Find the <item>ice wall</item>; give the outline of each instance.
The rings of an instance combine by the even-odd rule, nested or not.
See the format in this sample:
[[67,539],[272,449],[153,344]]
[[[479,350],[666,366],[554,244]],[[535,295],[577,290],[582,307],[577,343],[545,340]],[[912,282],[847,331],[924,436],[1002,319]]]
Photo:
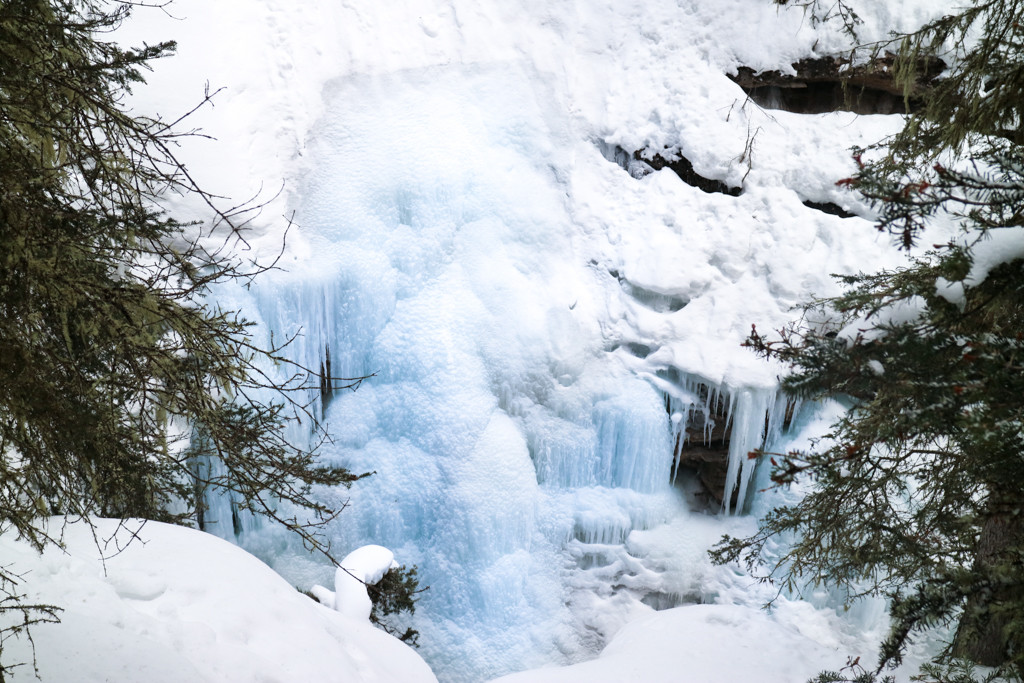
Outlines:
[[[600,266],[563,201],[565,182],[559,171],[569,145],[545,108],[549,93],[538,75],[507,68],[477,69],[451,75],[431,71],[337,83],[328,101],[329,115],[315,135],[300,224],[313,237],[308,251],[257,282],[251,294],[263,328],[277,339],[295,337],[287,353],[306,368],[319,369],[329,352],[334,375],[369,376],[356,392],[338,391],[325,405],[318,389],[308,395],[334,439],[321,450],[326,461],[375,474],[348,491],[321,491],[319,496],[349,507],[328,533],[341,550],[372,542],[393,549],[401,563],[418,565],[427,591],[415,619],[424,654],[443,680],[475,680],[533,666],[591,657],[630,615],[695,599],[692,577],[683,587],[662,585],[659,566],[629,552],[630,535],[689,515],[672,477],[674,436],[689,420],[673,421],[662,392],[684,401],[702,380],[673,369],[674,385],[630,368],[599,322],[631,292]],[[742,501],[753,464],[746,452],[760,445],[774,391],[715,389],[730,403],[736,471],[731,477]],[[241,539],[298,584],[320,581],[324,568],[277,544],[274,529],[256,529]],[[365,140],[375,140],[373,159],[368,161]]]
[[[632,530],[653,525],[681,512],[670,483],[671,451],[669,420],[658,390],[607,354],[599,319],[618,289],[592,261],[565,203],[565,167],[573,145],[551,109],[550,83],[530,70],[506,65],[349,79],[332,85],[324,121],[314,133],[297,221],[311,243],[304,254],[288,253],[282,272],[270,273],[254,284],[250,307],[275,340],[295,337],[286,352],[300,365],[319,371],[329,352],[332,375],[348,377],[369,376],[356,392],[309,393],[315,411],[329,427],[333,442],[322,447],[323,459],[375,474],[348,491],[321,491],[318,495],[349,508],[328,532],[339,549],[374,543],[394,549],[399,562],[418,565],[427,585],[417,616],[423,651],[444,678],[472,681],[531,665],[576,659],[592,653],[579,634],[586,629],[566,602],[577,567],[570,546],[622,543]],[[244,533],[242,540],[300,583],[323,572],[321,565],[281,551],[272,528]]]

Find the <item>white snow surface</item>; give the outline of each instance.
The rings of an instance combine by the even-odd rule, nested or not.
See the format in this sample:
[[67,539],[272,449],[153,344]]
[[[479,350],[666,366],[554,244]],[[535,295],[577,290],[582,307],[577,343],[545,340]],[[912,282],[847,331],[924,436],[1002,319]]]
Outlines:
[[[371,475],[348,490],[318,490],[323,501],[349,507],[326,530],[339,554],[371,543],[387,546],[429,584],[411,624],[421,632],[421,653],[443,681],[478,681],[533,667],[578,663],[610,650],[585,671],[623,666],[645,629],[711,629],[721,642],[748,643],[747,625],[788,643],[794,669],[770,669],[767,653],[707,648],[724,668],[748,666],[755,680],[778,680],[817,667],[825,650],[864,649],[883,614],[876,603],[835,617],[842,598],[814,592],[792,609],[835,630],[804,648],[791,623],[756,615],[766,596],[734,568],[711,568],[705,550],[724,533],[750,533],[754,519],[700,510],[673,467],[674,448],[689,419],[721,399],[733,426],[729,485],[760,514],[780,498],[759,494],[764,475],[745,454],[763,441],[784,450],[828,426],[811,406],[793,431],[782,434],[776,368],[739,346],[754,323],[763,332],[790,322],[800,301],[838,292],[829,274],[898,266],[904,258],[862,218],[842,219],[805,207],[802,201],[834,202],[870,219],[869,209],[834,183],[855,171],[848,151],[899,129],[899,116],[805,115],[759,109],[726,77],[740,66],[786,70],[799,58],[834,53],[849,45],[836,26],[813,26],[799,10],[783,10],[766,0],[216,0],[177,0],[165,10],[140,10],[118,37],[127,43],[176,38],[180,54],[159,64],[132,100],[138,111],[175,117],[197,103],[207,82],[222,91],[190,121],[217,140],[185,141],[180,155],[199,182],[236,204],[256,194],[269,202],[251,223],[249,258],[282,259],[250,288],[222,287],[215,298],[258,323],[257,340],[295,338],[287,354],[315,371],[329,352],[334,376],[374,375],[355,393],[338,390],[326,407],[309,395],[334,437],[321,457]],[[244,517],[236,538],[227,496],[210,498],[212,532],[240,543],[301,588],[330,582],[335,568],[312,558],[282,531]],[[860,1],[865,41],[915,26],[948,8],[940,0]],[[744,189],[740,197],[703,193],[667,170],[647,173],[632,153],[683,154],[700,174]],[[204,215],[194,200],[170,204],[182,220]],[[654,662],[653,646],[635,657]]]
[[381,546],[371,544],[357,548],[345,556],[335,572],[335,590],[332,591],[318,584],[312,586],[309,591],[323,604],[339,611],[354,619],[364,621],[370,618],[373,606],[366,587],[378,583],[389,569],[401,567],[394,559],[393,552]]
[[741,681],[805,681],[824,669],[837,670],[846,664],[845,658],[835,651],[834,625],[803,602],[808,609],[802,613],[782,616],[752,607],[735,605],[693,605],[650,614],[629,623],[619,631],[597,659],[565,667],[533,670],[498,678],[494,683],[628,683],[638,681],[649,683],[735,683]]
[[[190,683],[331,681],[377,683],[437,681],[427,665],[412,649],[361,619],[351,619],[304,596],[260,561],[232,544],[198,531],[152,522],[128,521],[122,529],[113,520],[96,520],[94,529],[80,522],[65,526],[55,517],[49,526],[50,534],[61,535],[65,550],[52,546],[42,556],[9,533],[0,536],[0,553],[6,568],[21,574],[27,601],[61,606],[60,623],[37,625],[32,629],[41,680],[47,683],[76,683],[145,681],[149,683]],[[11,638],[3,643],[5,663],[31,662],[32,651],[27,640]],[[37,681],[30,664],[15,668],[12,681]]]
[[365,586],[378,583],[389,569],[399,567],[391,551],[381,546],[372,544],[355,549],[345,556],[335,574],[335,609],[356,619],[368,620],[373,607]]
[[971,287],[979,285],[989,274],[992,270],[998,266],[1016,259],[1024,258],[1024,236],[1020,230],[1012,229],[995,229],[989,231],[985,236],[973,246],[971,251],[972,261],[971,269],[962,284]]

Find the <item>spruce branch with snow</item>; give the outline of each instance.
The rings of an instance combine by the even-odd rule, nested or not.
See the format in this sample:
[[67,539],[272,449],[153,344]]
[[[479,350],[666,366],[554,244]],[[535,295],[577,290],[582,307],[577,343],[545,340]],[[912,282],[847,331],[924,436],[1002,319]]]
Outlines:
[[371,622],[400,640],[414,647],[418,647],[419,632],[411,627],[394,624],[392,615],[401,615],[406,612],[410,617],[415,614],[415,604],[418,599],[417,595],[430,587],[419,587],[418,567],[401,565],[389,569],[377,583],[366,587],[372,603],[370,618]]
[[836,20],[841,22],[845,31],[850,37],[855,38],[857,26],[863,21],[851,5],[843,0],[774,0],[775,4],[781,7],[800,7],[815,25]]
[[[897,76],[909,85],[921,56],[942,50],[954,65],[924,96],[924,107],[907,118],[905,129],[867,154],[857,150],[858,174],[841,182],[858,191],[879,210],[878,229],[894,235],[900,248],[911,250],[935,220],[952,221],[960,228],[958,236],[897,269],[840,278],[847,288],[845,294],[806,305],[804,319],[771,340],[754,331],[747,342],[757,353],[789,363],[793,373],[783,380],[786,390],[803,397],[841,396],[852,402],[850,412],[833,426],[828,447],[776,457],[773,481],[780,485],[810,480],[811,492],[800,502],[768,513],[758,534],[745,539],[725,538],[712,553],[717,562],[741,560],[767,580],[778,580],[794,591],[809,585],[839,586],[852,600],[865,595],[888,596],[892,630],[883,645],[876,673],[901,660],[909,642],[938,626],[951,628],[950,641],[934,665],[963,660],[996,668],[998,674],[1018,681],[1024,674],[1024,309],[1024,139],[1020,134],[1020,106],[1024,99],[1024,29],[1019,20],[1024,4],[1016,0],[992,0],[942,18],[901,39]],[[764,571],[766,543],[789,533],[797,539]]]
[[[244,227],[258,206],[221,210],[218,199],[200,188],[174,153],[183,135],[181,124],[132,114],[124,101],[151,61],[174,52],[173,42],[125,50],[105,37],[126,19],[136,4],[95,0],[13,0],[0,6],[0,386],[0,527],[40,549],[59,541],[41,520],[48,515],[131,517],[193,523],[201,512],[203,492],[211,486],[230,491],[239,506],[277,520],[300,535],[309,547],[329,552],[317,528],[339,512],[309,496],[313,485],[343,486],[358,478],[341,467],[321,467],[311,449],[288,440],[285,427],[302,416],[305,391],[307,371],[285,361],[279,348],[261,348],[251,339],[249,321],[206,300],[212,288],[229,281],[246,282],[262,268],[233,256],[245,244]],[[209,223],[182,224],[162,211],[165,198],[174,194],[198,197],[214,218]],[[31,610],[7,584],[0,611]],[[278,515],[278,500],[310,513],[311,522]],[[202,457],[223,465],[212,473],[193,466]],[[290,368],[291,376],[281,381],[268,373],[274,365]],[[44,606],[31,618],[48,619],[55,613]]]

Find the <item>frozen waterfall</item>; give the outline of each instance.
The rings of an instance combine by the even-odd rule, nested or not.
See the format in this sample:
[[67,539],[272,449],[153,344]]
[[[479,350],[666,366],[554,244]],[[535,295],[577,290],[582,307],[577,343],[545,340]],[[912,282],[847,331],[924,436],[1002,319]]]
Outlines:
[[[217,139],[182,140],[182,158],[203,187],[239,203],[266,188],[264,212],[253,218],[249,257],[279,265],[246,288],[228,286],[214,293],[218,304],[257,322],[252,335],[264,346],[292,338],[286,355],[313,373],[306,397],[314,420],[327,425],[334,441],[321,450],[324,460],[374,474],[347,490],[317,490],[317,497],[346,509],[328,530],[337,557],[370,543],[388,547],[402,565],[416,564],[426,586],[414,621],[425,656],[444,683],[479,681],[511,671],[590,659],[626,624],[657,610],[700,601],[755,608],[770,598],[735,568],[711,567],[705,551],[725,533],[744,535],[779,497],[751,450],[805,447],[829,425],[805,410],[784,434],[792,409],[776,390],[780,371],[740,346],[753,323],[766,332],[792,322],[797,303],[838,293],[830,274],[897,266],[902,260],[865,220],[824,214],[805,203],[833,203],[866,217],[870,208],[835,185],[855,170],[848,149],[868,146],[901,127],[897,116],[809,115],[759,109],[728,76],[741,68],[784,71],[801,58],[841,53],[849,43],[843,32],[762,0],[622,0],[604,3],[474,0],[303,0],[176,0],[173,11],[137,12],[131,43],[178,40],[178,56],[158,62],[131,102],[141,112],[189,112],[202,97],[205,81],[224,91],[188,123]],[[296,586],[333,585],[334,571],[281,530],[248,517],[225,495],[209,492],[203,527],[252,551]],[[920,24],[922,10],[935,0],[916,0],[867,14],[866,39]],[[703,192],[668,169],[653,171],[651,157],[685,158],[698,176],[743,191],[737,196]],[[704,473],[683,466],[695,453],[715,458],[718,499],[699,488]],[[207,215],[184,198],[167,206],[183,222]],[[321,379],[370,376],[355,393]],[[294,423],[291,438],[309,438],[313,425]]]
[[[774,389],[731,389],[718,383],[699,405],[698,378],[652,359],[645,373],[629,365],[636,358],[610,346],[602,325],[634,292],[619,285],[597,236],[588,236],[566,200],[579,144],[552,103],[556,83],[519,66],[478,66],[350,78],[330,85],[325,117],[311,136],[297,219],[304,242],[286,253],[282,272],[267,273],[250,291],[225,294],[259,322],[264,344],[294,337],[286,353],[302,366],[336,377],[368,377],[356,392],[339,390],[336,382],[308,389],[313,412],[328,425],[333,441],[321,449],[324,460],[375,474],[347,491],[319,491],[321,497],[349,509],[328,529],[333,544],[342,551],[372,543],[392,548],[401,564],[417,565],[426,586],[414,624],[421,633],[422,652],[443,680],[469,680],[591,656],[628,615],[653,606],[672,606],[697,589],[692,576],[667,587],[658,566],[628,548],[629,534],[689,516],[681,490],[674,487],[674,445],[698,412],[708,416],[708,401],[727,401],[731,437],[728,492],[743,501],[755,462],[746,453],[760,446],[776,402]],[[278,530],[241,520],[225,497],[212,496],[208,519],[227,521],[210,530],[239,539],[296,584],[324,583],[329,569],[300,553]],[[605,163],[596,146],[586,150],[597,163]],[[619,620],[601,616],[614,604]]]

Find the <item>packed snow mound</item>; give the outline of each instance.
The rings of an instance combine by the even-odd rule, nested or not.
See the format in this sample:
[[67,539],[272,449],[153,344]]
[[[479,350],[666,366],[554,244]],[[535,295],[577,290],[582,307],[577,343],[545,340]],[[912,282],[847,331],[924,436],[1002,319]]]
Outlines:
[[[240,548],[208,534],[166,524],[130,521],[121,529],[114,520],[95,520],[95,530],[80,522],[63,526],[64,551],[52,546],[41,555],[9,534],[0,536],[0,553],[6,569],[25,577],[21,587],[29,601],[62,606],[61,623],[35,626],[32,631],[41,680],[45,683],[109,681],[157,683],[251,681],[290,683],[301,681],[352,683],[436,682],[428,666],[411,648],[367,623],[329,609],[304,596],[264,564]],[[4,664],[32,661],[32,649],[24,638],[4,641]],[[13,681],[35,681],[31,664],[15,668]],[[62,520],[52,519],[51,533],[59,533]]]
[[740,681],[756,681],[760,683],[790,683],[809,679],[824,669],[838,670],[845,664],[846,655],[838,649],[832,633],[836,628],[824,613],[815,610],[808,605],[791,603],[789,607],[803,607],[799,615],[775,616],[749,606],[727,605],[692,605],[655,613],[629,623],[615,636],[597,659],[565,667],[532,670],[499,678],[492,683],[624,683],[638,681],[649,683],[736,683]]

